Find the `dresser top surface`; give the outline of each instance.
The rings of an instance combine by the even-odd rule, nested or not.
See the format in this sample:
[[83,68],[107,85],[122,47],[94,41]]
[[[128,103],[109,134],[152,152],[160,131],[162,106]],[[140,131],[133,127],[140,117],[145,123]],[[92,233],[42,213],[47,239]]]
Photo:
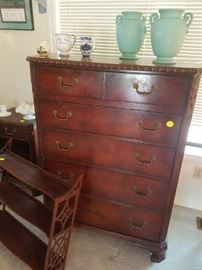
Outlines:
[[127,71],[146,71],[151,72],[151,71],[155,72],[186,73],[202,73],[202,64],[194,62],[196,61],[190,62],[179,62],[173,65],[158,64],[158,65],[152,63],[152,59],[141,58],[138,60],[120,60],[119,58],[111,57],[94,57],[94,56],[83,58],[80,56],[70,56],[61,58],[56,55],[49,55],[48,57],[44,58],[37,56],[28,56],[27,59],[28,62],[37,64],[46,65],[65,67],[85,69],[100,70],[109,70],[116,71],[114,70]]
[[34,126],[35,120],[25,120],[23,119],[23,115],[19,113],[17,113],[15,112],[15,108],[13,108],[9,110],[12,114],[6,117],[0,117],[0,124],[8,124],[24,126],[31,126],[32,128],[33,124]]

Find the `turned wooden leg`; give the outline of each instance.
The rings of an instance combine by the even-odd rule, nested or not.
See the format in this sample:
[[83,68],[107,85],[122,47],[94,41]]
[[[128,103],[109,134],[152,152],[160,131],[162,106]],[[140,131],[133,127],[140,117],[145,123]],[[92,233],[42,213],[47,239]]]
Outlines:
[[157,262],[158,263],[162,261],[166,258],[166,251],[164,250],[165,251],[153,252],[152,251],[151,260],[153,262]]

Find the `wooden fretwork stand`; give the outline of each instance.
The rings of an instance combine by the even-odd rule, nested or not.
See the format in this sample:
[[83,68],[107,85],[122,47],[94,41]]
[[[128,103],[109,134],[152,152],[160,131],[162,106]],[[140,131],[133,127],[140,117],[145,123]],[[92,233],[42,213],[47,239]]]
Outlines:
[[[81,175],[71,182],[65,182],[58,177],[40,168],[34,164],[22,158],[11,152],[7,151],[8,145],[1,150],[0,155],[0,166],[2,177],[0,184],[0,241],[16,255],[34,270],[63,270],[65,267],[65,263],[72,229],[79,196],[82,184],[83,176]],[[38,190],[44,194],[51,202],[52,207],[50,208],[38,200],[25,192],[12,183],[12,178],[30,187]],[[47,240],[47,244],[43,241],[30,230],[27,229],[17,218],[12,215],[12,211],[16,214],[41,230],[46,234]]]

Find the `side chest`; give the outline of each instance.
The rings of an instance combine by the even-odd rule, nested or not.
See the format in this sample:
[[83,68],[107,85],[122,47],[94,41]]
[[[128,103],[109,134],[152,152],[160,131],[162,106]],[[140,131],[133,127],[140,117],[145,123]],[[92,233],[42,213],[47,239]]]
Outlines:
[[35,159],[35,153],[34,132],[34,128],[35,122],[34,120],[30,120],[28,121],[23,119],[22,115],[15,112],[14,108],[10,110],[12,114],[7,117],[4,117],[0,118],[0,148],[3,147],[6,142],[9,138],[13,138],[12,147],[12,151],[25,158],[33,162],[37,161]]

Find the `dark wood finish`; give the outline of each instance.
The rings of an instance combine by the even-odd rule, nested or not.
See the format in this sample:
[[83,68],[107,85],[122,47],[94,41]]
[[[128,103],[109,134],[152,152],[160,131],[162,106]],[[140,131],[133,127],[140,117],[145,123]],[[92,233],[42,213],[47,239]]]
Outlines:
[[53,68],[48,69],[43,67],[39,67],[36,71],[37,82],[37,87],[40,88],[43,94],[54,95],[56,94],[62,96],[80,96],[85,97],[102,98],[102,90],[103,74],[98,72],[93,72],[89,73],[88,71],[73,70],[61,69],[59,75],[57,69]]
[[[20,216],[27,220],[31,223],[38,227],[46,233],[48,234],[50,230],[51,220],[52,215],[51,211],[43,204],[39,202],[41,201],[36,201],[33,196],[28,196],[20,189],[13,185],[13,184],[6,181],[4,181],[0,183],[0,197],[3,202],[12,210]],[[29,214],[31,213],[32,215]]]
[[[82,173],[86,175],[85,180],[83,184],[82,189],[83,194],[91,195],[116,201],[126,203],[132,205],[141,206],[149,208],[160,209],[164,208],[165,201],[165,197],[167,193],[168,187],[167,179],[162,178],[163,182],[150,178],[146,178],[133,173],[127,174],[120,172],[119,173],[108,170],[107,171],[102,169],[91,166],[86,166],[79,164],[73,164],[65,162],[59,162],[55,160],[46,159],[44,165],[46,169],[55,174],[61,177],[65,180],[68,180],[77,175]],[[96,178],[96,186],[94,183]]]
[[84,160],[89,163],[94,164],[102,165],[107,167],[118,168],[133,171],[140,173],[159,176],[168,177],[170,176],[171,171],[174,158],[174,151],[173,149],[157,147],[149,145],[145,145],[126,141],[116,138],[102,136],[97,136],[85,133],[82,134],[74,132],[54,132],[46,130],[47,131],[42,130],[43,141],[41,142],[46,156],[53,156],[59,158],[78,160]]
[[35,120],[24,120],[22,115],[18,113],[16,113],[14,108],[9,110],[12,114],[10,116],[6,117],[0,117],[0,148],[2,147],[9,138],[13,138],[12,149],[12,151],[33,162],[36,162],[35,146],[34,139],[34,130]]
[[[2,180],[0,183],[0,241],[4,244],[15,254],[26,263],[34,270],[47,270],[64,269],[72,229],[83,177],[80,176],[65,182],[60,178],[46,171],[32,163],[13,153],[5,149],[9,147],[8,143],[0,152],[0,168],[2,172]],[[14,185],[12,182],[13,177],[23,184],[40,191],[51,201],[51,208],[36,199]],[[15,218],[7,212],[7,206],[18,216],[23,218],[47,234],[47,245],[43,242],[30,230],[29,230]]]
[[[6,117],[0,117],[0,148],[3,147],[6,142],[11,138],[12,138],[12,143],[11,150],[15,153],[35,163],[36,161],[36,155],[34,137],[34,132],[35,120],[27,120],[23,119],[23,115],[20,114],[15,112],[15,108],[13,108],[9,110],[12,114],[10,116]],[[26,192],[38,197],[39,193],[36,190],[20,186],[22,187]],[[17,183],[16,182],[13,178],[13,183]]]
[[[165,105],[180,106],[182,109],[186,99],[187,90],[189,85],[189,78],[185,78],[178,76],[172,77],[163,75],[149,74],[121,74],[107,73],[106,78],[106,99],[117,100],[140,103],[156,104]],[[172,97],[175,96],[175,99]]]
[[18,221],[11,215],[6,211],[0,211],[0,226],[1,224],[0,233],[0,239],[3,244],[26,263],[33,269],[42,269],[45,262],[45,258],[47,247],[39,238],[34,235],[27,229]]
[[165,250],[161,252],[153,252],[151,256],[151,261],[159,263],[160,262],[166,258],[166,254]]
[[116,202],[113,203],[110,201],[98,198],[82,195],[80,198],[77,213],[77,222],[85,224],[89,224],[93,221],[94,226],[112,231],[116,231],[118,233],[124,234],[128,236],[133,236],[141,238],[145,238],[154,241],[158,241],[159,239],[160,225],[161,227],[162,219],[161,214],[157,211],[152,211],[145,208],[139,208],[134,206],[121,204]]
[[76,175],[82,172],[86,175],[76,217],[77,223],[88,227],[100,229],[106,232],[115,233],[129,239],[133,240],[143,247],[151,251],[151,260],[157,262],[165,260],[166,237],[185,146],[188,129],[191,119],[202,69],[185,63],[172,66],[154,65],[148,60],[132,61],[113,59],[81,59],[77,57],[70,57],[66,59],[62,59],[52,56],[45,59],[37,57],[27,57],[30,64],[34,99],[36,111],[38,161],[41,166],[67,181]]
[[[57,128],[69,129],[73,130],[82,131],[88,130],[89,132],[102,134],[105,135],[112,135],[135,139],[141,141],[147,141],[159,143],[166,145],[176,145],[178,138],[178,134],[181,123],[181,115],[172,114],[168,115],[166,114],[150,113],[149,116],[147,112],[130,110],[126,110],[111,108],[105,108],[98,106],[94,106],[60,102],[54,101],[51,102],[43,99],[39,99],[38,106],[39,113],[42,117],[41,121],[45,125]],[[176,123],[172,129],[166,126],[166,123],[171,120]],[[125,127],[127,121],[127,130]]]
[[21,183],[22,182],[29,186],[35,188],[51,197],[52,199],[56,199],[58,197],[64,196],[67,187],[65,183],[59,177],[57,178],[52,174],[42,169],[28,161],[12,153],[6,154],[8,153],[1,153],[1,158],[4,160],[0,160],[0,165],[3,166],[3,169],[20,181],[22,179]]

